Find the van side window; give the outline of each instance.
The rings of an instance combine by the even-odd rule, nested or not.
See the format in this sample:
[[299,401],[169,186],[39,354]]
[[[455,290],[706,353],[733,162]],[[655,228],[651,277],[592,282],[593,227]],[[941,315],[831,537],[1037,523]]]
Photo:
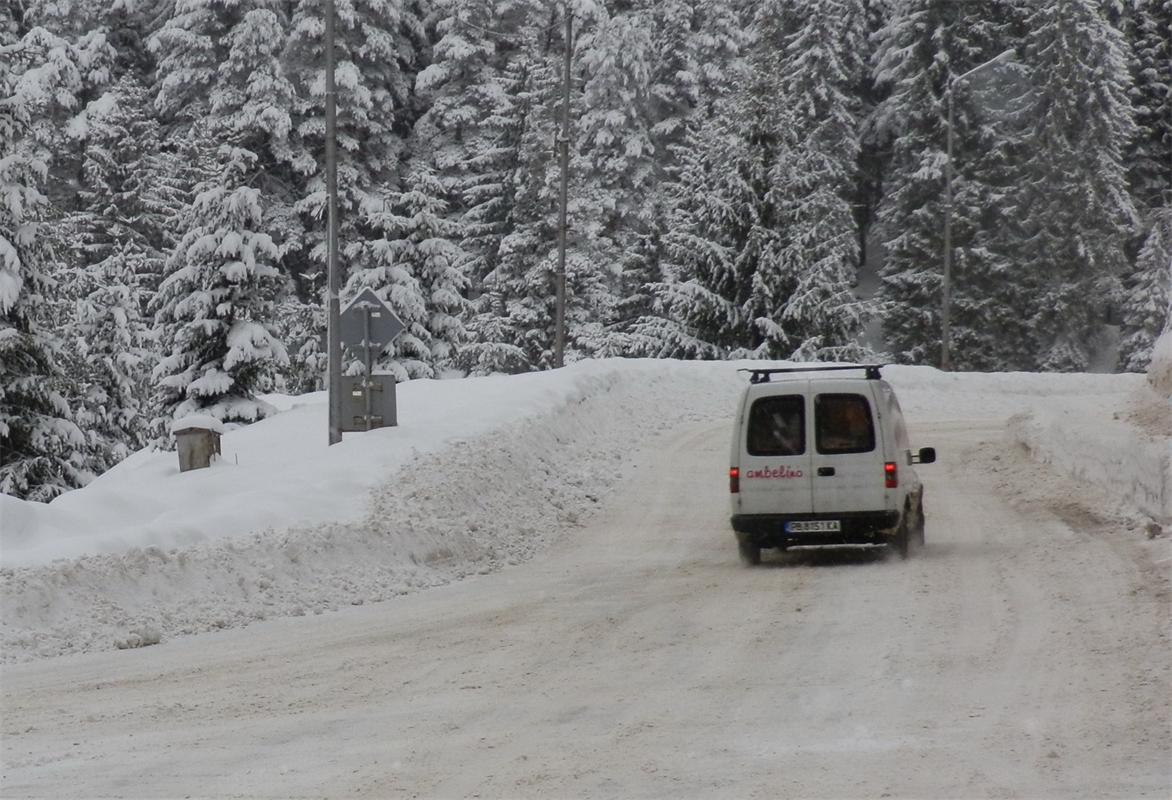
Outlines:
[[873,419],[868,401],[864,396],[855,394],[819,394],[815,400],[815,422],[817,451],[821,454],[836,454],[869,452],[875,449],[875,438]]
[[754,456],[784,456],[801,455],[806,451],[804,397],[799,395],[762,397],[753,402],[750,412],[747,439],[747,454]]

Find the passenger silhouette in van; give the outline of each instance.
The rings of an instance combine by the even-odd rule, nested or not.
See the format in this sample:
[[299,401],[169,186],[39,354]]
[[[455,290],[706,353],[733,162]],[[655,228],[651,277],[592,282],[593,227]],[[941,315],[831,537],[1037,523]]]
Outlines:
[[760,456],[787,456],[800,455],[805,452],[805,421],[802,397],[782,396],[762,399],[753,405],[750,415],[749,436],[748,444],[750,454]]
[[780,455],[801,453],[802,449],[801,421],[796,414],[785,416],[775,411],[772,416],[774,435],[777,449]]
[[817,446],[819,452],[824,454],[869,452],[876,445],[869,405],[865,397],[852,394],[823,394],[818,396],[816,403]]

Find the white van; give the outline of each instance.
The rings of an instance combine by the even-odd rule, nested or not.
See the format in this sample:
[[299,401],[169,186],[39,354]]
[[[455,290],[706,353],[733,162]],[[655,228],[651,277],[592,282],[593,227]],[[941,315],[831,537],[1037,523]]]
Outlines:
[[879,376],[881,365],[753,369],[737,413],[730,458],[731,521],[743,561],[751,565],[759,563],[762,548],[838,545],[890,545],[906,558],[912,538],[924,543],[923,487],[912,465],[936,461],[934,448],[926,447],[913,454],[899,403],[891,386]]

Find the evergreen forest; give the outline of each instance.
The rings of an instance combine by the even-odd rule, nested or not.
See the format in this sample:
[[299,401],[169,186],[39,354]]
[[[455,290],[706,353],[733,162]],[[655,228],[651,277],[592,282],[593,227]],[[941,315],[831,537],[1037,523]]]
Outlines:
[[[1108,343],[1119,371],[1142,371],[1168,318],[1172,259],[1172,0],[336,0],[338,197],[343,301],[368,287],[389,304],[407,327],[375,365],[401,379],[545,370],[554,366],[555,275],[559,262],[561,114],[569,110],[565,360],[607,357],[832,360],[875,358],[910,364],[941,364],[945,218],[950,239],[950,367],[962,370],[1082,371]],[[325,0],[6,0],[0,20],[0,492],[41,502],[86,483],[139,448],[168,445],[170,421],[196,412],[243,425],[273,412],[259,394],[320,390],[326,363]]]

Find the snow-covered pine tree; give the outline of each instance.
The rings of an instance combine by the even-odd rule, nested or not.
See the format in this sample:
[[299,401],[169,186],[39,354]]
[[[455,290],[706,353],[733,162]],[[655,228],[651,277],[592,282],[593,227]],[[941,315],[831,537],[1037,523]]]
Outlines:
[[66,41],[75,43],[84,36],[102,27],[108,12],[108,4],[102,0],[22,0],[18,7],[23,13],[23,23],[26,28],[41,27]]
[[661,324],[655,318],[656,292],[669,281],[664,273],[664,242],[668,232],[668,206],[664,197],[666,183],[672,179],[677,165],[673,155],[686,138],[688,125],[695,114],[705,114],[719,98],[724,98],[731,90],[741,52],[748,39],[735,6],[727,3],[705,3],[698,0],[645,0],[634,7],[650,19],[651,51],[654,55],[649,66],[649,83],[642,103],[654,154],[647,189],[640,202],[639,227],[630,235],[620,260],[621,279],[611,338],[611,349],[626,355],[652,355],[660,352],[664,344],[647,334]]
[[1135,0],[1131,13],[1130,35],[1133,82],[1132,101],[1135,109],[1137,133],[1126,152],[1133,201],[1141,217],[1146,220],[1151,213],[1172,204],[1172,32],[1172,0]]
[[[365,224],[372,214],[381,210],[384,193],[399,188],[405,143],[418,113],[412,92],[416,73],[425,63],[428,45],[421,4],[413,0],[338,0],[335,6],[335,77],[337,92],[337,152],[340,267],[344,284],[351,265],[372,247],[378,247],[383,235]],[[295,280],[300,302],[287,310],[293,315],[287,320],[306,335],[294,355],[299,373],[290,379],[302,385],[311,379],[312,364],[321,362],[321,353],[306,326],[321,317],[311,307],[320,300],[313,295],[313,276],[324,274],[326,266],[325,94],[324,5],[316,0],[298,0],[290,5],[291,28],[281,59],[299,100],[290,141],[296,156],[294,173],[287,178],[293,214],[280,213],[272,222],[284,267]]]
[[1142,372],[1147,370],[1155,341],[1172,321],[1169,310],[1172,300],[1172,204],[1153,213],[1151,226],[1136,263],[1136,267],[1124,288],[1123,326],[1119,352],[1119,367],[1126,371]]
[[[875,78],[881,90],[890,93],[877,107],[868,125],[888,151],[877,223],[886,249],[879,293],[885,340],[896,360],[908,363],[940,363],[942,258],[947,130],[946,88],[951,81],[1015,44],[1014,7],[996,1],[956,3],[945,0],[910,0],[896,7],[887,25],[877,35]],[[1020,305],[1028,262],[1016,262],[1004,252],[1014,223],[1001,208],[1006,153],[1019,145],[1013,128],[993,115],[983,121],[978,89],[969,81],[954,90],[955,116],[952,193],[952,360],[955,367],[987,369],[1030,368],[1032,356],[1024,320],[1028,315]],[[1003,79],[991,70],[981,73],[986,80]]]
[[[412,230],[406,238],[424,291],[428,316],[427,327],[431,340],[430,362],[435,372],[456,368],[460,349],[471,337],[466,327],[468,279],[462,268],[468,257],[459,246],[462,230],[458,222],[450,218],[442,183],[430,169],[422,166],[409,177],[410,190],[402,195],[398,200],[414,213],[411,219]],[[407,258],[406,246],[402,257]]]
[[307,302],[301,298],[301,293],[287,295],[277,307],[277,324],[280,340],[286,345],[290,365],[276,378],[276,390],[290,394],[301,394],[325,389],[329,358],[325,340],[327,321],[325,303],[312,299],[324,296],[325,273],[318,272],[300,276],[307,289],[304,295],[312,298]]
[[45,143],[51,140],[50,109],[56,104],[71,108],[76,102],[73,93],[81,83],[76,54],[68,43],[41,28],[33,28],[17,41],[11,33],[0,46],[0,126],[0,233],[0,493],[42,502],[85,482],[88,477],[84,461],[85,440],[64,397],[71,393],[57,365],[61,343],[53,331],[40,326],[38,318],[55,281],[46,273],[48,257],[43,226],[47,203],[43,188],[50,156]]
[[857,92],[866,71],[866,16],[861,0],[829,0],[819,13],[807,15],[787,42],[783,60],[781,89],[789,108],[779,134],[785,140],[784,154],[773,167],[773,192],[785,229],[785,240],[780,256],[785,273],[793,285],[778,312],[757,322],[770,345],[768,355],[804,360],[854,360],[864,356],[858,341],[864,320],[864,306],[851,292],[857,276],[859,253],[857,222],[851,204],[857,188],[861,105]]
[[73,369],[82,385],[81,405],[86,432],[97,460],[96,469],[101,472],[146,443],[150,391],[148,379],[154,360],[151,326],[144,315],[151,301],[154,278],[162,272],[163,255],[158,248],[160,220],[142,202],[155,176],[145,154],[159,152],[158,124],[150,115],[149,94],[133,74],[128,74],[116,86],[88,105],[71,130],[82,144],[82,184],[77,193],[81,208],[66,217],[74,254],[69,269],[67,295],[75,300],[68,333]]
[[216,70],[215,85],[209,97],[212,118],[220,120],[226,137],[238,143],[245,142],[259,155],[267,153],[270,161],[304,172],[313,169],[312,158],[291,143],[293,116],[299,104],[293,85],[285,76],[281,58],[284,44],[288,36],[290,21],[278,11],[279,5],[264,3],[244,14],[227,32],[222,43],[226,48]]
[[[1007,201],[1018,189],[1026,160],[1031,151],[1029,69],[1016,55],[1013,60],[988,66],[954,87],[956,143],[954,158],[953,226],[952,359],[957,368],[987,371],[1034,369],[1037,361],[1028,328],[1031,279],[1029,265],[1018,260],[1015,254],[1022,232],[1013,204]],[[972,9],[977,15],[966,23],[969,58],[956,69],[969,69],[1028,40],[1026,9],[1013,4],[1001,4],[1004,13],[994,14],[994,7]]]
[[[78,71],[78,83],[70,91],[77,105],[83,106],[101,95],[115,79],[114,71],[119,55],[107,40],[109,10],[104,0],[24,0],[17,6],[23,10],[24,24],[29,27],[39,27],[69,43]],[[69,138],[65,136],[65,128],[75,110],[59,106],[54,109],[45,109],[57,127],[51,146],[53,154],[47,186],[50,201],[64,209],[73,208],[75,184],[80,179],[81,167],[80,159]]]
[[872,125],[890,151],[878,214],[886,251],[879,294],[883,309],[883,336],[896,360],[907,363],[938,363],[940,334],[940,232],[945,161],[943,141],[946,134],[941,88],[957,70],[942,68],[937,48],[950,39],[944,3],[939,0],[912,0],[897,7],[885,28],[879,30],[875,58],[877,83],[890,94],[875,110]]
[[1030,128],[1031,144],[1013,207],[1024,233],[1015,252],[1017,264],[1029,265],[1031,282],[1029,326],[1041,369],[1069,371],[1085,369],[1102,324],[1102,309],[1119,293],[1119,281],[1127,266],[1126,245],[1136,225],[1135,211],[1128,193],[1123,153],[1135,130],[1129,94],[1130,80],[1122,35],[1108,22],[1097,0],[1057,0],[1036,6],[1029,18],[1028,60],[1036,93]]
[[[553,362],[554,328],[554,256],[557,239],[557,162],[551,144],[556,141],[559,62],[556,57],[561,42],[553,32],[559,31],[560,12],[554,10],[545,17],[552,33],[542,39],[537,39],[533,48],[517,53],[506,68],[510,86],[516,98],[517,161],[509,178],[509,223],[500,240],[493,270],[484,276],[471,328],[482,342],[484,331],[494,331],[499,338],[491,350],[510,359],[515,351],[526,369],[549,368]],[[504,371],[509,364],[486,365],[483,352],[478,359],[493,371]],[[567,275],[567,303],[570,283]],[[498,346],[509,345],[516,351]],[[502,320],[484,319],[499,316]]]
[[167,257],[174,249],[184,232],[184,219],[195,196],[196,188],[216,174],[216,147],[213,136],[205,132],[206,122],[187,129],[172,130],[169,136],[163,136],[161,129],[158,150],[142,152],[143,183],[138,186],[136,199],[140,206],[140,216],[136,225],[136,233],[142,236],[152,249],[162,254],[162,262],[150,264],[158,270],[141,277],[143,288],[152,293],[156,291],[164,276]]
[[1172,28],[1172,0],[1138,0],[1130,10],[1131,65],[1134,82],[1132,98],[1136,113],[1137,135],[1126,153],[1131,193],[1142,223],[1139,257],[1124,282],[1122,301],[1122,335],[1119,351],[1119,367],[1124,370],[1141,371],[1146,369],[1154,342],[1166,323],[1168,292],[1168,254],[1172,246],[1172,145],[1172,44],[1168,33]]
[[439,39],[433,49],[433,62],[420,73],[415,88],[428,107],[416,125],[412,140],[412,158],[427,165],[441,189],[437,195],[449,203],[450,215],[458,222],[457,241],[464,255],[461,267],[471,302],[467,309],[469,341],[457,356],[462,367],[472,373],[515,372],[525,368],[525,354],[517,347],[503,306],[505,299],[497,272],[502,239],[511,228],[520,141],[528,115],[525,92],[533,50],[540,43],[539,24],[549,21],[547,8],[536,0],[442,0],[437,9]]
[[650,106],[651,134],[660,170],[666,169],[672,163],[668,146],[681,144],[685,135],[685,128],[696,109],[709,108],[717,99],[725,97],[731,90],[739,59],[747,38],[734,3],[708,3],[703,0],[644,0],[653,19],[652,34],[652,59],[648,102]]
[[730,177],[733,206],[739,215],[733,234],[734,270],[738,287],[747,287],[747,296],[738,288],[735,296],[750,327],[740,346],[757,358],[785,358],[800,344],[792,340],[780,318],[796,285],[796,277],[782,257],[788,243],[788,232],[784,227],[782,190],[791,156],[792,135],[791,102],[783,82],[786,44],[800,27],[804,14],[785,0],[768,0],[760,4],[753,18],[754,37],[747,50],[747,67],[728,108],[739,145],[728,150],[734,159],[724,165]]
[[156,107],[166,119],[178,118],[189,122],[206,118],[210,110],[209,96],[217,89],[219,65],[226,60],[227,38],[237,17],[227,4],[214,3],[207,0],[177,0],[163,27],[150,38],[148,45],[157,62],[156,75],[157,92]]
[[150,50],[149,41],[151,36],[162,28],[174,8],[174,0],[115,0],[111,3],[105,3],[104,26],[114,57],[112,77],[115,81],[125,76],[134,76],[146,83],[155,71],[156,61]]
[[584,28],[574,50],[583,73],[582,115],[576,121],[577,145],[590,167],[578,175],[579,225],[590,225],[578,235],[580,257],[582,242],[589,241],[591,267],[618,296],[602,303],[614,309],[614,320],[593,314],[597,320],[609,323],[590,350],[599,354],[623,354],[627,350],[624,331],[629,322],[646,310],[647,302],[639,294],[651,275],[640,250],[656,232],[655,196],[659,177],[652,131],[651,81],[658,55],[654,50],[654,16],[634,8],[600,18]]
[[407,178],[410,189],[388,195],[385,209],[371,214],[367,224],[383,233],[383,239],[367,243],[359,263],[371,265],[353,271],[346,292],[351,296],[368,287],[393,308],[407,329],[379,355],[377,367],[391,371],[401,381],[418,377],[433,377],[440,370],[451,368],[460,345],[468,338],[462,319],[466,278],[459,268],[465,257],[458,244],[459,226],[447,218],[440,182],[427,166],[421,165]]
[[[892,0],[862,0],[865,9],[868,70],[864,73],[856,90],[861,112],[859,170],[859,180],[855,195],[854,207],[859,223],[860,245],[860,267],[868,270],[877,269],[880,262],[881,248],[875,246],[878,238],[874,234],[879,203],[882,195],[883,170],[885,165],[887,143],[874,124],[877,120],[874,110],[887,95],[887,87],[881,87],[876,79],[875,61],[879,32],[887,27],[891,13]],[[873,302],[870,310],[877,313],[878,309]]]
[[250,151],[224,146],[219,150],[220,174],[200,185],[192,206],[184,213],[185,233],[167,262],[169,273],[161,284],[156,302],[156,321],[165,355],[154,371],[158,387],[158,407],[162,415],[154,421],[158,444],[169,443],[169,421],[194,413],[208,414],[226,422],[252,422],[269,414],[272,408],[254,395],[270,389],[273,373],[289,361],[284,347],[274,335],[275,306],[286,286],[274,264],[277,249],[269,235],[257,231],[263,217],[261,192],[246,183],[256,166],[256,156]]
[[[464,217],[474,241],[465,245],[471,256],[470,267],[478,271],[491,266],[472,287],[474,315],[468,324],[474,339],[464,356],[475,372],[486,372],[549,368],[553,362],[555,305],[553,288],[557,253],[558,163],[554,146],[559,128],[563,47],[562,6],[547,6],[543,14],[526,18],[517,40],[525,44],[511,54],[502,70],[503,85],[513,101],[503,107],[509,115],[496,121],[504,135],[499,139],[501,150],[488,161],[493,164],[500,155],[510,154],[514,160],[501,187],[484,182],[466,194],[475,204]],[[581,159],[571,145],[570,236],[567,259],[567,360],[574,358],[583,296],[581,281],[598,278],[589,268],[583,269],[578,246],[587,235],[577,211],[577,177],[583,172]],[[507,215],[496,229],[491,225],[501,211]]]
[[277,248],[277,266],[290,280],[296,292],[280,303],[279,321],[274,319],[291,351],[290,363],[280,378],[286,387],[315,388],[327,359],[319,341],[326,331],[322,287],[313,277],[324,272],[322,263],[312,258],[312,238],[306,231],[316,223],[297,212],[297,202],[303,199],[307,180],[317,169],[317,163],[293,131],[294,122],[305,109],[305,98],[298,97],[292,81],[286,75],[284,52],[290,33],[289,9],[285,5],[262,2],[239,18],[225,38],[226,52],[217,70],[216,87],[211,95],[211,116],[218,121],[219,138],[236,146],[245,145],[259,156],[253,183],[265,196],[261,229],[270,236]]
[[[338,205],[340,216],[340,244],[356,248],[368,236],[378,240],[379,236],[360,227],[367,212],[381,208],[383,189],[396,188],[401,177],[403,147],[417,115],[410,91],[428,43],[417,3],[408,0],[339,0],[336,4],[335,42],[337,104]],[[326,190],[324,168],[325,107],[324,6],[317,0],[297,0],[291,19],[291,30],[284,53],[285,70],[303,103],[294,120],[294,146],[313,157],[297,163],[306,180],[295,205],[315,240],[306,271],[326,262],[325,225]]]
[[794,352],[783,327],[776,323],[796,283],[785,271],[781,256],[785,241],[775,184],[775,169],[785,160],[788,106],[780,80],[785,43],[803,17],[782,0],[770,0],[756,7],[743,68],[737,71],[731,96],[708,106],[689,122],[684,146],[672,149],[680,167],[667,187],[668,226],[663,238],[663,280],[654,286],[656,313],[667,320],[641,319],[634,332],[645,342],[661,336],[665,341],[658,354],[677,357],[782,356]]
[[715,115],[710,119],[695,117],[689,121],[682,144],[674,146],[676,165],[672,179],[665,184],[666,204],[670,210],[663,245],[663,280],[650,286],[655,299],[654,314],[642,317],[631,332],[642,341],[642,351],[649,356],[694,359],[719,359],[744,346],[750,327],[742,311],[749,288],[743,276],[737,273],[734,259],[744,225],[744,199],[733,191],[740,183],[726,167],[736,160],[729,150],[743,146],[731,128],[729,116]]
[[[157,107],[172,128],[186,136],[202,135],[206,141],[192,144],[213,151],[223,143],[253,152],[258,164],[249,182],[266,196],[260,230],[270,235],[278,249],[277,265],[301,289],[305,289],[304,275],[319,269],[310,257],[304,221],[292,206],[304,196],[306,179],[318,166],[294,134],[294,124],[305,104],[286,75],[285,48],[290,35],[291,22],[287,5],[264,0],[247,0],[227,4],[205,0],[179,0],[171,17],[151,39],[152,50],[159,58]],[[321,301],[302,294],[301,300]]]
[[291,147],[292,118],[299,104],[293,85],[285,76],[281,58],[291,25],[283,4],[262,0],[222,3],[209,0],[177,0],[174,10],[162,28],[150,40],[151,51],[158,57],[156,106],[165,118],[209,123],[204,130],[222,140],[232,139],[238,147],[250,148],[265,164],[287,164],[307,171],[313,168],[307,156]]
[[153,256],[139,249],[133,240],[121,244],[83,274],[86,295],[77,301],[71,331],[77,338],[69,344],[75,349],[77,371],[82,392],[78,417],[86,432],[95,472],[104,471],[147,443],[150,394],[148,379],[156,357],[151,329],[144,323],[143,312],[148,295],[140,283],[147,262],[154,260]]

